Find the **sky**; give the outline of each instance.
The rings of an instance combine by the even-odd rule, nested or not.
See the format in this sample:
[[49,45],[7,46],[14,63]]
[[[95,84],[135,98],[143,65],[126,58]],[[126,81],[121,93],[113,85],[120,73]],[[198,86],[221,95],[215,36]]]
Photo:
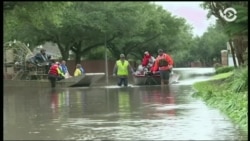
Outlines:
[[173,2],[169,1],[164,2],[163,1],[159,2],[152,2],[159,5],[160,5],[165,9],[170,12],[174,15],[176,16],[185,18],[188,24],[190,24],[193,28],[193,35],[196,36],[202,36],[204,32],[206,32],[209,25],[214,24],[215,24],[216,17],[212,17],[209,19],[207,19],[207,15],[208,11],[200,7],[200,4],[203,2]]

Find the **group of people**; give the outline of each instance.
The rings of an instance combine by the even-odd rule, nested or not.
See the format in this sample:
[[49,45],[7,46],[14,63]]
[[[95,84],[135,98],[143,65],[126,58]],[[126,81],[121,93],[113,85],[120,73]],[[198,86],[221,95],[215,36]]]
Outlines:
[[[170,74],[172,71],[173,66],[174,62],[172,58],[169,54],[165,53],[164,53],[162,49],[159,49],[158,51],[158,55],[155,59],[148,51],[145,51],[144,56],[144,57],[141,64],[142,68],[140,70],[139,68],[139,73],[144,74],[142,75],[149,74],[155,74],[159,73],[160,75],[161,81],[161,85],[169,84]],[[116,61],[113,71],[113,75],[116,76],[118,76],[118,86],[120,86],[123,84],[124,86],[128,86],[128,78],[129,70],[133,73],[131,74],[135,74],[134,70],[126,59],[124,54],[120,54],[120,59]]]
[[[54,88],[56,85],[56,81],[60,81],[60,80],[72,77],[69,73],[68,69],[66,65],[66,61],[61,61],[61,63],[57,62],[56,63],[53,59],[52,63],[53,62],[49,70],[48,75],[48,79],[49,79],[51,83],[51,87]],[[81,65],[82,64],[78,64],[77,63],[76,68],[74,72],[74,75],[75,77],[83,75],[85,72],[85,71]]]
[[[139,73],[148,74],[155,74],[159,73],[161,78],[161,85],[168,84],[169,82],[170,74],[172,70],[174,62],[173,61],[172,57],[166,53],[164,53],[162,49],[158,49],[158,56],[155,58],[147,51],[144,52],[144,57],[141,64],[142,68]],[[69,73],[68,69],[66,65],[66,61],[56,62],[48,55],[47,56],[46,51],[45,49],[41,49],[40,53],[38,53],[35,57],[35,62],[39,64],[46,63],[46,66],[48,66],[48,79],[49,79],[51,83],[51,87],[55,87],[56,85],[56,81],[58,81],[67,78],[72,77]],[[124,54],[120,54],[120,59],[116,61],[113,71],[113,75],[118,77],[118,85],[121,86],[121,85],[128,86],[128,78],[129,72],[130,70],[132,74],[136,74],[134,70],[126,59]],[[79,76],[84,74],[85,72],[81,64],[77,64],[74,72],[74,76]]]
[[[61,64],[60,62],[56,62],[55,60],[51,58],[51,56],[47,54],[45,49],[43,48],[42,48],[39,53],[38,53],[32,58],[33,63],[37,65],[38,66],[44,66],[46,70],[47,73],[48,71],[48,79],[49,79],[51,83],[51,87],[54,88],[56,85],[56,81],[61,81],[59,80],[66,79],[72,77],[70,74],[66,65],[66,61],[64,60],[61,61]],[[85,72],[81,64],[77,64],[74,73],[74,77],[83,75]]]

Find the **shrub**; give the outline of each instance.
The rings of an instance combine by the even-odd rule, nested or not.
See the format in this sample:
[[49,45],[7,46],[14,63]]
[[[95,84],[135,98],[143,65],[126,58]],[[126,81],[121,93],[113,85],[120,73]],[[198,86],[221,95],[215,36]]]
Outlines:
[[236,69],[234,72],[234,74],[232,78],[230,78],[234,80],[232,81],[231,81],[230,85],[229,83],[230,88],[232,91],[237,93],[245,91],[248,89],[248,68],[246,67],[244,68]]
[[193,95],[194,97],[201,98],[209,105],[213,107],[215,107],[219,109],[229,117],[232,121],[240,126],[243,130],[247,131],[248,129],[248,107],[247,109],[248,103],[248,69],[247,67],[245,68],[240,68],[236,69],[230,73],[234,73],[233,74],[226,78],[221,79],[217,79],[208,81],[198,82],[193,85],[196,90],[196,91]]
[[234,70],[234,67],[232,66],[222,66],[224,67],[220,67],[216,68],[216,72],[215,73],[217,74],[229,72]]

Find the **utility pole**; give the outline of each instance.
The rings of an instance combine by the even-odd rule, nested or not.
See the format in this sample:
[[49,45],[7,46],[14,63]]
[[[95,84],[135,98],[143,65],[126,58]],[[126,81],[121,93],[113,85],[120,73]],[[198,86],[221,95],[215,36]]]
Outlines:
[[105,34],[105,70],[106,74],[105,72],[106,76],[106,85],[110,84],[109,83],[108,76],[108,60],[107,53],[108,49],[107,51],[106,38],[106,31]]

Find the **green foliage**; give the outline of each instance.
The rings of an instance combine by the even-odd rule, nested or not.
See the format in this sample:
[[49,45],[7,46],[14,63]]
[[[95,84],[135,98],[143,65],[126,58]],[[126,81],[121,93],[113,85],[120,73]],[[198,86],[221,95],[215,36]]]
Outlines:
[[239,5],[234,5],[233,7],[237,12],[237,19],[233,22],[227,23],[225,26],[225,30],[228,34],[233,35],[247,35],[248,33],[248,7],[244,7]]
[[237,69],[236,69],[232,78],[230,79],[234,80],[230,83],[229,87],[233,92],[238,93],[242,92],[247,91],[248,85],[248,69],[246,66],[245,68]]
[[[89,50],[89,53],[85,55],[85,58],[91,60],[104,60],[105,58],[105,54],[106,48],[104,47],[99,47],[99,48],[91,50],[90,52]],[[114,60],[114,57],[113,59],[111,52],[110,54],[109,50],[107,50],[107,55],[108,59]]]
[[215,73],[217,74],[229,72],[234,70],[235,68],[232,66],[224,66],[216,68],[216,72]]
[[[134,22],[133,27],[137,27],[134,30],[134,28],[128,32],[123,32],[122,36],[120,36],[111,42],[109,42],[108,47],[112,53],[116,54],[116,58],[118,58],[119,53],[129,54],[136,57],[141,59],[145,50],[147,50],[151,53],[157,53],[157,48],[162,48],[168,50],[173,47],[170,44],[172,43],[171,40],[176,39],[177,34],[181,31],[178,27],[184,26],[185,21],[179,19],[172,16],[169,12],[165,11],[162,7],[153,5],[148,3],[141,3],[135,11],[140,12],[136,19],[143,19]],[[138,27],[135,25],[138,24]]]
[[206,31],[200,39],[198,44],[198,48],[194,49],[195,53],[200,60],[206,62],[213,62],[214,57],[215,58],[218,60],[220,60],[221,56],[220,51],[226,48],[227,37],[225,33],[222,32],[222,30],[219,25],[209,26],[207,33]]
[[[194,55],[193,52],[194,52],[193,49],[197,48],[198,39],[197,38],[193,38],[193,36],[190,31],[191,30],[191,26],[185,24],[180,27],[180,31],[178,32],[177,37],[172,40],[168,49],[167,50],[168,53],[169,51],[174,59],[176,65],[183,66],[187,65],[188,63],[189,62],[197,60]],[[185,23],[185,21],[182,22]]]
[[220,73],[218,74],[213,76],[211,79],[214,80],[218,79],[222,79],[227,78],[233,75],[233,71],[228,71],[230,72]]
[[17,19],[16,23],[31,23],[40,29],[44,28],[44,22],[48,21],[46,20],[53,22],[55,25],[60,26],[60,24],[62,12],[66,8],[71,5],[71,2],[13,2],[15,3],[15,7],[11,10],[5,10],[4,12],[5,16],[9,16],[9,13],[14,14]]
[[[201,60],[205,62],[212,62],[212,59],[217,58],[218,61],[220,57],[220,50],[225,48],[226,37],[218,25],[210,27],[207,32],[201,37],[193,37],[191,31],[192,27],[186,23],[185,19],[175,17],[169,12],[163,9],[163,7],[155,5],[149,2],[61,2],[16,2],[12,10],[5,10],[4,23],[4,40],[7,41],[16,39],[30,45],[31,49],[37,45],[42,44],[47,41],[53,42],[57,44],[64,60],[67,60],[70,50],[75,53],[76,61],[81,58],[92,59],[96,58],[95,56],[100,56],[99,50],[106,42],[110,55],[109,59],[118,58],[120,53],[127,55],[136,60],[141,59],[144,51],[148,50],[152,55],[156,56],[159,48],[163,49],[173,57],[177,66],[186,66],[192,61]],[[11,7],[8,2],[6,7]]]
[[199,82],[194,84],[194,89],[195,87],[196,91],[193,95],[195,97],[199,97],[203,99],[207,104],[211,106],[219,109],[223,112],[236,123],[240,125],[244,130],[247,130],[248,120],[248,111],[247,107],[248,103],[247,97],[248,93],[247,89],[248,87],[248,80],[247,69],[241,69],[243,70],[239,70],[235,71],[233,77],[228,77],[226,80],[225,78],[221,79],[207,81],[203,82]]
[[[230,1],[226,2],[204,2],[202,5],[203,8],[209,10],[208,17],[215,16],[217,19],[218,17],[217,23],[221,24],[223,28],[223,32],[227,34],[230,40],[233,38],[238,38],[240,42],[235,43],[234,51],[241,55],[237,55],[240,56],[244,53],[244,50],[240,48],[242,48],[241,42],[243,42],[243,38],[241,37],[248,37],[248,2],[246,1]],[[221,15],[221,11],[223,11],[227,8],[229,8],[229,7],[233,8],[236,10],[237,14],[236,16],[237,16],[236,20],[231,22],[226,21]],[[243,58],[243,59],[240,57],[238,57],[239,63],[239,65],[243,65],[243,63],[247,60],[244,58],[249,58],[247,57]],[[243,46],[243,48],[246,48],[248,46]]]
[[[41,30],[43,30],[47,27],[46,23],[51,23],[56,27],[60,27],[62,18],[62,12],[71,5],[71,2],[8,2],[10,3],[5,3],[6,5],[13,4],[13,6],[12,7],[8,9],[4,9],[4,42],[16,39],[32,45],[36,45],[39,44],[38,39],[40,42]],[[46,36],[48,34],[46,34],[42,36]]]

